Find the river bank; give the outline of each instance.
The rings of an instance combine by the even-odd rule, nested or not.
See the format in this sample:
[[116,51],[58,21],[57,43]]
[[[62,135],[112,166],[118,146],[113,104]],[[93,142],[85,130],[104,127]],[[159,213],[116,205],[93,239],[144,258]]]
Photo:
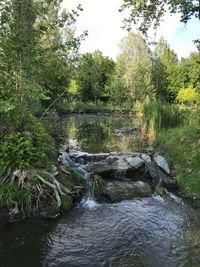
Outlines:
[[200,143],[200,128],[196,125],[187,126],[171,129],[165,131],[161,131],[156,140],[155,143],[156,148],[164,152],[168,160],[173,167],[175,172],[180,189],[183,196],[188,197],[194,199],[198,199],[198,204],[200,199],[200,164],[199,166],[200,158],[200,151],[199,147]]
[[[103,115],[85,114],[72,114],[65,118],[61,119],[65,134],[63,141],[66,148],[87,151],[92,153],[118,151],[126,151],[130,153],[141,151],[139,154],[146,153],[147,143],[141,137],[141,132],[139,128],[135,126],[135,121],[133,117],[126,116],[108,116],[108,114]],[[180,194],[193,202],[193,204],[198,206],[199,200],[199,181],[198,156],[199,158],[198,141],[199,131],[195,131],[195,127],[183,132],[179,129],[167,131],[165,134],[160,134],[155,142],[155,146],[156,150],[164,154],[169,162],[173,177],[176,177],[178,184],[181,189]],[[58,170],[54,165],[54,171],[57,180],[69,190],[68,198],[64,200],[61,192],[60,197],[63,204],[61,209],[55,209],[55,203],[60,198],[50,198],[45,202],[46,208],[43,206],[38,213],[34,209],[32,213],[30,205],[35,206],[35,192],[34,198],[30,198],[31,188],[29,185],[27,190],[14,191],[14,196],[13,203],[11,200],[13,187],[4,191],[2,185],[0,194],[2,199],[1,204],[6,202],[10,205],[10,209],[1,208],[1,219],[5,221],[10,213],[16,212],[16,201],[26,198],[23,205],[28,207],[27,212],[23,211],[20,219],[26,216],[32,216],[55,217],[61,212],[70,209],[76,201],[76,198],[73,198],[70,192],[73,191],[73,187],[82,187],[84,182],[70,169],[65,169],[66,173],[64,175],[63,171],[59,170],[60,175],[56,174]],[[45,177],[43,169],[43,175],[47,182],[54,184],[52,176]],[[41,193],[38,189],[33,191],[38,193],[42,201]],[[119,191],[121,185],[118,184],[114,186]],[[39,186],[46,186],[43,181]],[[131,190],[129,186],[130,191],[134,189],[134,185]],[[194,148],[197,154],[194,154]],[[181,138],[185,139],[180,142]],[[192,171],[195,166],[194,173]],[[6,197],[5,192],[8,192]],[[19,218],[17,215],[15,219]],[[183,146],[187,143],[186,147]],[[196,165],[194,166],[194,161]]]

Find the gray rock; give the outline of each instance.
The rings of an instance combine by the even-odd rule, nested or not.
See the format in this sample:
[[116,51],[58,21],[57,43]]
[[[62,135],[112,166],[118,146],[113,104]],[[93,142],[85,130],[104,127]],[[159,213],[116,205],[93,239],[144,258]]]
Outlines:
[[151,164],[146,164],[146,167],[148,172],[152,179],[152,184],[154,188],[158,185],[158,184],[167,189],[170,191],[176,191],[178,188],[176,181],[174,180],[168,175],[161,170],[156,164],[152,162]]
[[129,168],[130,168],[129,164],[127,163],[125,159],[116,157],[113,157],[109,156],[106,160],[96,163],[91,166],[91,170],[90,171],[98,173],[101,173],[109,171],[125,171]]
[[134,169],[138,169],[140,167],[144,164],[144,160],[137,156],[135,157],[130,157],[126,158],[126,160],[130,166],[134,168]]
[[156,163],[161,169],[165,171],[166,174],[170,174],[170,171],[169,166],[165,158],[161,156],[156,154],[153,158]]
[[144,183],[140,181],[135,182],[119,181],[115,181],[111,182],[107,182],[104,188],[100,194],[98,194],[98,200],[103,200],[111,202],[119,202],[119,201],[131,199],[139,197],[147,197],[151,195],[152,194],[152,190],[150,185],[146,183]]
[[142,154],[141,157],[144,161],[150,164],[151,162],[151,157],[150,156],[146,154]]
[[89,172],[93,172],[96,173],[105,179],[122,179],[126,177],[130,177],[134,178],[134,176],[141,166],[144,165],[144,161],[141,158],[137,157],[130,157],[130,155],[127,159],[124,155],[121,156],[111,156],[107,157],[107,159],[100,162],[94,163],[87,166],[86,166],[85,170]]

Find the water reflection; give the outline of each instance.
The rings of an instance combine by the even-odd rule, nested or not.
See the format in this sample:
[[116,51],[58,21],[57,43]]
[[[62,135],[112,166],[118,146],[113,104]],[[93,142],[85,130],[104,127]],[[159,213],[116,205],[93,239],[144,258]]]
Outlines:
[[130,128],[134,126],[134,119],[129,117],[96,116],[94,115],[75,115],[64,118],[64,123],[66,131],[65,143],[68,143],[71,148],[77,149],[93,153],[101,152],[122,151],[132,151],[141,150],[142,145],[137,133],[130,134],[125,136],[118,136],[114,135],[114,129]]

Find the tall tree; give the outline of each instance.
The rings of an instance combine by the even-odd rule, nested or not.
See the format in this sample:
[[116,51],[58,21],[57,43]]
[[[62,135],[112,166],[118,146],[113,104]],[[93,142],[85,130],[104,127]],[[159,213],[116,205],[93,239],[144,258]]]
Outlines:
[[1,99],[9,102],[15,110],[15,114],[19,114],[19,117],[15,116],[21,125],[22,127],[23,123],[28,99],[36,96],[35,92],[33,94],[33,89],[38,92],[40,88],[36,85],[35,78],[33,74],[34,70],[34,63],[33,65],[36,49],[36,41],[38,32],[34,27],[36,16],[36,5],[34,1],[30,0],[12,0],[14,1],[5,2],[2,6],[0,34],[1,56],[2,63],[0,67],[5,76],[3,80],[1,91]]
[[102,100],[108,97],[107,87],[114,69],[115,64],[113,60],[107,57],[103,56],[102,52],[101,52],[97,50],[93,53],[87,53],[82,56],[82,59],[80,65],[78,69],[78,86],[81,97],[84,100],[91,100],[93,101]]
[[180,66],[181,70],[181,74],[183,78],[182,86],[187,87],[191,86],[190,85],[195,88],[200,92],[200,61],[199,54],[196,52],[192,52],[189,57],[185,59],[182,59]]
[[88,34],[85,32],[79,36],[75,37],[75,24],[80,11],[83,11],[80,5],[74,10],[70,13],[62,9],[61,2],[56,0],[50,1],[44,0],[40,2],[40,15],[37,22],[37,27],[40,31],[39,48],[40,52],[38,58],[38,63],[40,71],[38,76],[41,84],[45,89],[50,99],[49,101],[45,101],[47,106],[65,90],[67,95],[67,89],[69,84],[76,64],[79,57],[78,50],[81,42],[85,37]]
[[174,51],[170,49],[170,47],[166,41],[162,38],[161,38],[156,46],[152,56],[152,77],[156,95],[156,97],[160,99],[168,102],[172,102],[175,101],[180,85],[182,81],[181,76],[180,69],[177,56]]
[[[142,100],[146,96],[152,94],[151,71],[150,51],[144,39],[138,34],[130,32],[127,37],[122,39],[119,45],[120,49],[120,53],[117,60],[116,74],[120,87],[123,83],[124,90],[116,88],[115,91],[120,91],[122,98],[126,98],[126,100],[131,101]],[[119,93],[115,93],[120,97]]]

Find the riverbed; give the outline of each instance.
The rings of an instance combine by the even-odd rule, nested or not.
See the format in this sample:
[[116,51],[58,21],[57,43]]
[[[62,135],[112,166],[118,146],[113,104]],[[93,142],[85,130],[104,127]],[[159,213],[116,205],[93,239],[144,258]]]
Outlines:
[[[45,266],[54,267],[121,267],[180,267],[200,267],[200,209],[195,208],[180,198],[170,193],[163,197],[156,195],[147,198],[130,200],[112,204],[99,204],[95,200],[86,198],[76,205],[74,209],[54,220],[45,220],[35,219],[0,227],[0,266],[5,267],[41,267]],[[74,115],[66,118],[61,122],[64,129],[63,144],[67,143],[72,148],[93,153],[116,151],[138,151],[146,148],[141,146],[136,134],[117,136],[113,133],[115,129],[130,128],[134,126],[133,118],[122,117]]]

